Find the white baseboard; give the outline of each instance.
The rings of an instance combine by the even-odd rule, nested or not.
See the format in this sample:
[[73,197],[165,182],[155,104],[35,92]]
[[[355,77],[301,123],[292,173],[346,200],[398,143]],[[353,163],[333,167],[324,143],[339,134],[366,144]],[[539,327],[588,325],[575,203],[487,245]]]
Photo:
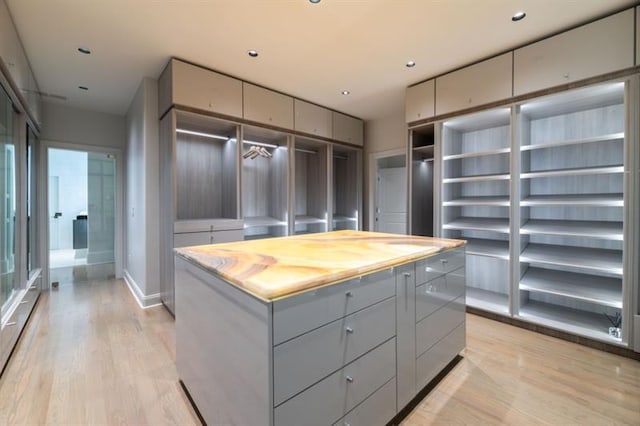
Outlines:
[[148,295],[144,295],[139,286],[131,276],[125,268],[123,278],[139,306],[143,309],[145,309],[161,305],[161,294],[159,293]]

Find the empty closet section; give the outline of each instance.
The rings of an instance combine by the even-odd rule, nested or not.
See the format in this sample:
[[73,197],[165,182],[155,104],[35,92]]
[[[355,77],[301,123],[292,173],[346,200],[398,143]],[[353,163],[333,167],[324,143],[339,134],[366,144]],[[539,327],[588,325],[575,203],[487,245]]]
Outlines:
[[334,144],[332,148],[332,217],[331,230],[360,230],[361,208],[361,150],[349,148]]
[[434,168],[434,124],[429,125],[411,130],[411,226],[410,233],[413,235],[428,236],[433,236],[433,190]]
[[300,234],[322,232],[326,232],[328,224],[328,144],[304,138],[296,137],[294,141],[294,160],[293,164],[294,174],[294,211],[295,215],[294,234]]
[[510,108],[502,108],[457,118],[444,122],[442,129],[442,236],[468,240],[466,249],[467,285],[467,304],[482,309],[502,313],[509,313],[509,256],[510,206]]
[[623,306],[623,253],[625,153],[625,83],[617,82],[580,89],[536,100],[520,106],[518,116],[521,158],[520,189],[520,299],[519,315],[546,325],[601,340],[619,342],[621,337],[619,321]]
[[288,196],[289,144],[289,136],[285,133],[249,126],[244,126],[242,140],[242,206],[244,222],[244,239],[251,239],[284,236],[288,235],[288,211],[289,201]]

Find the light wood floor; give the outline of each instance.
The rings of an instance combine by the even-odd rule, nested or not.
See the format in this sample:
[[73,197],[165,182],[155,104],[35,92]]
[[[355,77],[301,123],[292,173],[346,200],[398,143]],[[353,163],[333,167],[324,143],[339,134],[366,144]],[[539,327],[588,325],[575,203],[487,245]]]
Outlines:
[[[119,280],[60,286],[59,290],[44,294],[0,382],[0,424],[111,424],[190,425],[199,423],[179,385],[174,363],[175,347],[173,319],[161,307],[143,311],[137,306],[124,283]],[[402,423],[406,426],[437,424],[577,424],[621,424],[640,425],[640,362],[569,343],[468,314],[467,331],[467,347],[464,357]]]

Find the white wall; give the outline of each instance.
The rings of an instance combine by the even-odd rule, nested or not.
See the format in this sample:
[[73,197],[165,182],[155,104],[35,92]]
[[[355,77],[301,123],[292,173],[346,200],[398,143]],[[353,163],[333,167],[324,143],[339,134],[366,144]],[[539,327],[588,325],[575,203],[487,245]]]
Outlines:
[[134,294],[142,306],[149,306],[160,302],[159,273],[159,218],[158,147],[157,81],[144,77],[129,107],[126,117],[126,158],[127,180],[126,184],[125,253],[125,277]]

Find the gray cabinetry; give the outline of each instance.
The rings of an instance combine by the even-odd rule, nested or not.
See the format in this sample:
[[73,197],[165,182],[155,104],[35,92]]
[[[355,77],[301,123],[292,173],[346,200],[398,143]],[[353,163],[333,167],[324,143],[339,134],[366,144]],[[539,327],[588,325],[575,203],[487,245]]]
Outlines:
[[632,67],[634,63],[634,10],[630,9],[625,11],[515,50],[514,57],[514,95],[520,95]]
[[243,82],[243,101],[244,105],[243,114],[244,118],[251,121],[287,129],[293,129],[294,119],[293,98],[289,96],[255,85]]
[[513,54],[509,52],[436,78],[435,83],[436,91],[435,108],[436,116],[481,105],[509,98],[512,96],[512,87],[513,75],[512,62]]
[[416,292],[415,264],[413,263],[398,268],[396,276],[396,291],[397,305],[396,309],[397,345],[397,371],[396,375],[397,389],[397,407],[403,407],[409,403],[416,393],[415,374],[415,313],[416,305],[415,290]]
[[361,146],[365,143],[363,139],[364,135],[363,123],[362,120],[343,114],[333,111],[333,126],[332,135],[335,140]]
[[320,137],[331,138],[332,134],[332,111],[326,108],[297,99],[294,100],[295,120],[295,130],[301,132]]
[[322,232],[327,231],[328,219],[329,178],[328,173],[329,169],[328,158],[329,148],[326,143],[300,137],[295,137],[295,145],[293,166],[294,172],[294,234]]
[[636,26],[635,28],[636,32],[635,37],[636,35],[635,47],[636,45],[635,60],[635,66],[640,65],[640,29],[638,26],[638,22],[640,22],[640,6],[639,6],[637,7],[636,8]]
[[405,106],[406,122],[408,123],[429,118],[435,116],[435,80],[432,79],[407,88],[405,95]]

